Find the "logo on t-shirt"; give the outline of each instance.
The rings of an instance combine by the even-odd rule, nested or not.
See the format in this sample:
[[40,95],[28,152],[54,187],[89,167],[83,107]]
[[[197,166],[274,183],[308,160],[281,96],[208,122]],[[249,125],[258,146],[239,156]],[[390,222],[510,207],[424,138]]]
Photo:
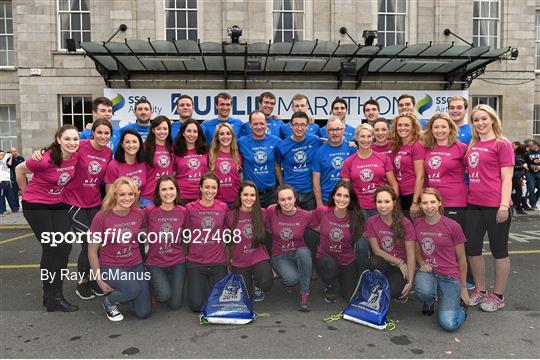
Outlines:
[[200,165],[200,161],[196,158],[191,158],[187,161],[187,165],[189,169],[194,170],[199,168],[201,164]]
[[92,160],[88,165],[88,173],[91,175],[96,175],[100,173],[102,169],[102,168],[101,164],[97,161],[96,160]]
[[429,237],[426,237],[422,239],[422,248],[423,252],[427,255],[432,255],[435,250],[435,243],[433,239]]
[[172,226],[170,223],[166,222],[164,222],[160,227],[160,234],[162,237],[160,238],[166,241],[172,239]]
[[381,241],[381,244],[384,250],[388,252],[393,250],[394,248],[394,244],[392,236],[388,235],[387,235],[383,237]]
[[340,170],[342,167],[344,161],[342,157],[337,156],[333,158],[331,163],[333,168],[337,170]]
[[206,229],[210,229],[214,227],[215,226],[215,222],[213,218],[210,216],[206,216],[201,219],[201,225]]
[[335,242],[339,242],[343,239],[344,235],[343,231],[339,228],[332,228],[329,233],[329,236],[331,240]]
[[434,156],[430,158],[428,162],[429,167],[434,170],[439,168],[441,166],[442,162],[442,158],[439,156]]
[[160,168],[167,168],[170,164],[170,160],[169,156],[165,155],[159,155],[157,159],[157,163]]
[[293,237],[293,231],[289,228],[288,228],[285,227],[280,230],[280,238],[283,240],[287,241],[292,239]]
[[231,163],[227,161],[224,161],[220,163],[219,168],[222,174],[228,174],[231,170]]
[[307,158],[307,154],[302,150],[300,150],[294,153],[294,161],[297,163],[302,163],[306,162]]
[[242,229],[242,232],[245,237],[250,238],[252,237],[252,225],[248,223],[249,224],[245,224]]
[[142,185],[142,181],[140,177],[135,175],[136,176],[132,176],[131,179],[137,186],[138,187],[140,187]]
[[261,164],[265,163],[267,160],[267,154],[263,151],[260,150],[254,153],[254,159],[256,163]]
[[66,172],[60,174],[57,184],[60,186],[64,186],[65,185],[69,182],[70,178],[70,174]]
[[401,155],[397,155],[394,159],[394,164],[397,169],[400,169],[401,167]]
[[362,181],[366,182],[370,182],[373,180],[374,174],[372,170],[368,168],[367,168],[360,170],[360,177]]
[[476,151],[472,152],[471,152],[468,157],[468,163],[471,168],[474,168],[478,166],[479,160],[479,153]]

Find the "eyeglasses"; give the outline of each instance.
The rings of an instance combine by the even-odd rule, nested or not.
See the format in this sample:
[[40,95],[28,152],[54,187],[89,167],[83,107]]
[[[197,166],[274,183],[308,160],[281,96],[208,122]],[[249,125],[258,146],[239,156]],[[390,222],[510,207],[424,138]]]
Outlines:
[[309,125],[306,123],[293,123],[295,124],[291,124],[291,126],[297,128],[302,127],[306,127]]
[[327,128],[327,132],[336,133],[344,130],[344,128]]

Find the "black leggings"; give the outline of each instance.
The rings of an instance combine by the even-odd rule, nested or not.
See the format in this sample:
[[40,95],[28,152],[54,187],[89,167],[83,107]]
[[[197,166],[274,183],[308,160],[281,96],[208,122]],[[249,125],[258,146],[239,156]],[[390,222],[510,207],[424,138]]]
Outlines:
[[375,255],[370,258],[370,270],[378,270],[386,276],[389,282],[390,287],[392,296],[393,300],[401,297],[403,289],[407,282],[402,273],[398,267],[392,265],[385,260],[381,257]]
[[509,213],[508,219],[503,223],[496,223],[497,207],[488,207],[469,204],[467,208],[466,225],[466,233],[467,240],[466,247],[468,256],[481,256],[484,236],[487,230],[489,240],[490,250],[495,259],[502,259],[508,257],[508,246],[509,232],[512,218],[511,209],[508,209]]
[[407,218],[411,219],[410,214],[410,209],[413,203],[414,194],[409,194],[411,195],[399,195],[400,203],[403,213]]
[[194,263],[187,263],[187,270],[186,274],[187,280],[187,286],[189,305],[190,309],[194,312],[199,312],[207,299],[214,285],[226,275],[227,275],[227,266],[224,264],[217,264],[209,265]]
[[334,258],[327,256],[323,256],[316,259],[315,264],[317,272],[324,282],[326,284],[335,286],[337,281],[339,283],[340,293],[344,300],[348,302],[351,298],[356,287],[358,280],[356,266],[354,260],[351,264],[343,266],[339,264]]
[[253,278],[255,281],[256,286],[265,292],[269,292],[273,285],[273,274],[271,265],[269,260],[264,260],[250,267],[232,267],[232,271],[233,271],[241,275],[243,278],[248,292],[251,293],[253,289]]
[[513,177],[512,182],[512,201],[516,208],[516,210],[522,210],[522,195],[523,197],[522,190],[522,184],[521,186],[522,178],[520,177]]
[[46,295],[51,292],[61,290],[63,281],[61,278],[61,269],[67,269],[68,261],[72,246],[70,243],[63,241],[55,246],[51,246],[51,243],[45,243],[42,241],[44,233],[49,233],[56,232],[64,234],[70,232],[71,226],[67,211],[68,206],[63,203],[53,204],[31,203],[24,200],[22,201],[23,215],[32,229],[42,248],[40,267],[42,274],[46,272],[47,275],[54,275],[54,278],[42,281],[43,290]]
[[[100,209],[100,206],[92,208],[82,208],[75,206],[69,206],[68,212],[72,229],[77,233],[84,233],[88,232],[93,219]],[[90,270],[90,266],[88,258],[88,240],[86,235],[81,237],[82,241],[81,246],[81,251],[78,258],[77,266],[78,274],[84,278],[82,279],[87,279]]]

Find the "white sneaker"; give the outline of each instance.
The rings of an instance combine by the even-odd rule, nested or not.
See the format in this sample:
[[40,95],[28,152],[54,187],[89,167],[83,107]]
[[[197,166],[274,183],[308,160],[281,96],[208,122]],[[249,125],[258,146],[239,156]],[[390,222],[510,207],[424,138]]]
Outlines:
[[109,320],[112,321],[116,322],[118,321],[122,321],[124,318],[123,314],[119,311],[117,304],[109,305],[104,304],[106,303],[102,303],[103,307]]

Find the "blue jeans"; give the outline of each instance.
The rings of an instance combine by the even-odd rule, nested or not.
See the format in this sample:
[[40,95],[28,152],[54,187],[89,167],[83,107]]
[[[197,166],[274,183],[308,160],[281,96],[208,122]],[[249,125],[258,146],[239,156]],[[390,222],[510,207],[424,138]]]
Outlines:
[[[144,275],[145,273],[143,263],[134,266],[121,268],[113,267],[102,267],[100,270],[102,274],[107,272],[108,278],[103,280],[114,290],[106,296],[104,300],[104,304],[126,303],[130,304],[133,311],[138,318],[146,318],[150,316],[151,310],[149,284]],[[122,277],[130,279],[128,280],[121,280]],[[116,276],[118,270],[119,277]],[[111,275],[115,277],[111,279]]]
[[439,325],[445,330],[451,332],[455,331],[461,327],[467,316],[465,310],[460,305],[460,281],[444,276],[427,273],[417,270],[415,277],[415,296],[420,300],[430,305],[435,302],[435,297],[438,297],[437,317]]
[[538,195],[536,194],[536,190],[538,190],[538,194],[540,194],[540,171],[534,173],[526,172],[527,189],[530,207],[535,208],[537,203]]
[[7,200],[9,206],[13,212],[18,212],[20,207],[19,206],[19,201],[18,194],[16,194],[11,182],[12,181],[2,181],[0,184],[0,214],[5,212],[6,210],[5,200]]
[[271,257],[272,267],[280,276],[284,285],[287,286],[294,286],[300,282],[300,293],[305,293],[309,295],[312,266],[312,255],[310,251],[307,247],[302,247],[293,252],[292,252]]
[[182,306],[183,300],[183,293],[185,274],[185,262],[169,267],[162,267],[151,265],[147,266],[148,269],[151,275],[150,284],[152,295],[160,302],[167,303],[167,306],[172,310],[178,309]]
[[144,208],[149,206],[153,206],[154,204],[152,199],[149,199],[141,196],[139,200],[139,202],[140,206]]
[[376,208],[369,209],[365,209],[363,208],[361,209],[363,214],[364,220],[366,222],[368,218],[369,218],[376,215],[378,213]]

